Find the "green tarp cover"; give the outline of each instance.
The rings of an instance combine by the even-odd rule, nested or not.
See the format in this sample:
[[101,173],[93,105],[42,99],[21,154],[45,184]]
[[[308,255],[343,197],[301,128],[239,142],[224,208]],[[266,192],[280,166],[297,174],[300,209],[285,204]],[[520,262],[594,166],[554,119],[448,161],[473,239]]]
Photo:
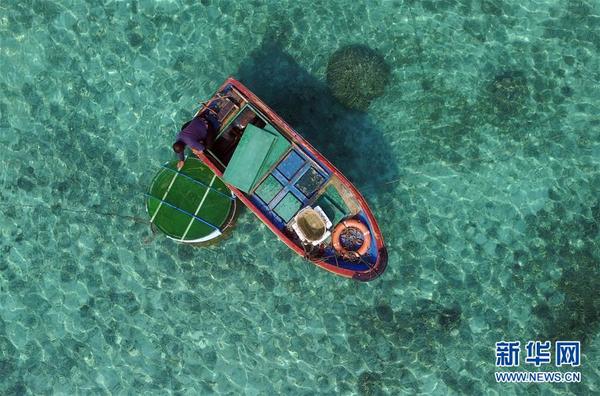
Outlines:
[[246,128],[223,175],[223,180],[228,183],[247,193],[250,191],[261,167],[267,156],[276,138],[272,134],[250,124]]
[[271,130],[264,130],[253,125],[249,124],[246,128],[223,175],[223,180],[228,183],[247,193],[249,193],[288,148],[290,144],[284,137],[271,128]]
[[321,207],[326,214],[330,221],[335,225],[343,218],[349,214],[350,212],[339,193],[333,186],[328,186],[324,194],[317,200],[316,205]]
[[255,191],[255,194],[261,198],[267,204],[271,202],[272,200],[279,192],[283,187],[275,177],[270,174],[260,185]]
[[[155,177],[148,192],[147,203],[147,210],[153,222],[161,231],[174,238],[185,240],[193,240],[207,236],[215,229],[189,215],[192,214],[217,227],[221,227],[227,219],[233,203],[228,197],[232,194],[222,181],[216,177],[212,171],[200,161],[194,158],[187,158],[183,167],[178,175],[176,167],[177,161],[172,161],[159,171]],[[162,199],[166,204],[161,203]]]
[[274,210],[286,223],[298,212],[302,205],[302,204],[292,193],[288,192],[280,202],[275,206]]
[[258,176],[256,180],[254,180],[253,188],[272,167],[281,160],[282,156],[287,152],[291,145],[289,141],[284,137],[273,127],[268,123],[263,129],[273,134],[276,138],[267,156],[258,173]]

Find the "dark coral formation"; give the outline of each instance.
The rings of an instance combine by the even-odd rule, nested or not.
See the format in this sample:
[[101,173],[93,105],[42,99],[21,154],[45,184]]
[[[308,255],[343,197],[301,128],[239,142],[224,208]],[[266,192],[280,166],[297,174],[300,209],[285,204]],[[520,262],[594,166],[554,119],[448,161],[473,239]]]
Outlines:
[[[557,288],[564,297],[560,310],[551,307],[544,301],[537,302],[532,311],[545,326],[543,337],[550,340],[565,339],[581,340],[585,345],[600,327],[600,300],[597,291],[600,286],[600,260],[597,249],[598,237],[600,229],[600,201],[595,202],[581,213],[569,215],[569,202],[558,200],[559,196],[551,190],[549,194],[553,202],[536,214],[527,217],[528,233],[532,236],[531,240],[540,239],[544,242],[531,247],[529,253],[521,252],[521,256],[514,260],[529,262],[534,272],[540,272],[548,260],[552,260],[562,271],[562,277],[558,280]],[[517,281],[521,277],[515,274]]]
[[598,289],[600,285],[598,278],[600,271],[600,260],[585,250],[573,257],[575,261],[573,266],[565,270],[559,284],[559,289],[565,294],[565,305],[554,325],[551,337],[555,339],[566,339],[570,337],[576,340],[582,340],[584,343],[594,335],[600,323],[600,298],[598,298]]
[[419,130],[417,135],[421,141],[419,148],[420,155],[415,157],[422,161],[429,161],[433,159],[438,159],[455,165],[462,164],[470,165],[479,159],[479,151],[478,147],[480,138],[475,129],[480,121],[477,117],[478,112],[476,108],[470,104],[466,97],[456,90],[447,88],[443,81],[427,78],[422,81],[422,87],[425,93],[409,106],[414,118],[419,120],[418,126]]
[[[350,321],[345,322],[345,332],[348,336],[348,345],[352,352],[363,357],[370,370],[359,373],[356,390],[359,395],[374,395],[385,394],[390,389],[402,389],[401,393],[416,394],[421,392],[418,380],[410,369],[405,366],[405,355],[401,349],[408,348],[411,354],[417,349],[419,361],[427,365],[438,364],[445,346],[464,329],[461,325],[462,317],[462,308],[455,302],[442,303],[427,299],[420,299],[406,308],[394,310],[388,301],[383,300],[376,303],[375,309],[367,309],[357,314],[362,319],[358,322]],[[477,385],[473,384],[472,393],[478,393]],[[460,377],[458,383],[464,383],[469,379]],[[332,322],[333,329],[338,327]],[[462,389],[458,384],[456,389]]]
[[378,373],[366,371],[361,374],[358,379],[358,391],[359,395],[364,396],[370,396],[374,395],[381,394],[381,384],[382,376]]
[[[357,373],[357,393],[361,395],[374,395],[385,394],[390,389],[401,389],[402,393],[411,394],[420,393],[419,381],[403,362],[405,354],[418,354],[420,362],[426,365],[431,365],[438,361],[439,356],[445,345],[463,330],[461,325],[462,309],[456,302],[441,303],[428,299],[418,299],[409,308],[394,310],[388,301],[378,301],[374,308],[357,313],[361,322],[345,322],[345,332],[348,336],[348,346],[352,352],[363,357],[370,370]],[[471,393],[477,393],[476,384]],[[461,383],[466,379],[461,378],[457,381]]]
[[462,312],[459,306],[451,306],[453,307],[444,308],[439,311],[438,316],[438,321],[440,325],[446,330],[451,330],[458,327],[461,320]]
[[391,68],[380,53],[364,45],[349,45],[341,48],[334,52],[329,60],[327,68],[327,83],[334,97],[346,107],[357,110],[366,111],[373,100],[383,94],[391,76]]
[[481,9],[483,13],[497,17],[500,17],[506,14],[504,9],[506,6],[502,0],[482,0],[481,5]]
[[422,326],[424,331],[439,331],[448,332],[456,328],[460,325],[462,313],[461,307],[455,304],[448,307],[442,305],[434,301],[425,299],[420,301],[415,310],[414,314]]
[[524,73],[518,70],[512,70],[503,72],[495,76],[488,86],[488,91],[490,102],[495,114],[499,117],[511,117],[523,112],[527,101],[530,95],[527,79]]
[[544,22],[544,37],[549,38],[555,38],[565,42],[565,45],[575,45],[578,47],[590,47],[596,49],[600,49],[600,28],[597,22],[598,8],[598,3],[588,0],[566,0],[566,6],[562,8],[562,15],[557,18],[551,18]]
[[386,322],[392,322],[394,318],[394,313],[392,309],[389,305],[385,304],[380,304],[382,305],[378,305],[375,309],[377,314],[377,316],[381,321]]

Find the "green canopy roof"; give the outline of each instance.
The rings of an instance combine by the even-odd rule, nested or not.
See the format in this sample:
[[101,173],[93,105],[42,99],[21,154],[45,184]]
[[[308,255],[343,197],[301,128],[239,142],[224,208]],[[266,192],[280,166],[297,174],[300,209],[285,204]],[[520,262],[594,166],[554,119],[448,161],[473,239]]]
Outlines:
[[246,128],[223,175],[223,180],[228,183],[247,193],[249,193],[279,160],[291,145],[289,141],[271,126],[267,125],[264,130],[249,123]]

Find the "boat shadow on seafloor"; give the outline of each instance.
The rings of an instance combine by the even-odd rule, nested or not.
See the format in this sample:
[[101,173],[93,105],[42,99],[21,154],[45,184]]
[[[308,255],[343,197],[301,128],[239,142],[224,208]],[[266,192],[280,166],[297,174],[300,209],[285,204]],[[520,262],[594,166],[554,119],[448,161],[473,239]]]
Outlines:
[[368,114],[345,108],[332,95],[326,83],[316,78],[303,68],[275,42],[267,41],[251,53],[241,64],[234,76],[262,99],[289,124],[300,133],[354,183],[359,190],[365,190],[367,200],[379,184],[398,179],[398,166],[394,161],[390,161],[394,156],[381,131],[370,119]]

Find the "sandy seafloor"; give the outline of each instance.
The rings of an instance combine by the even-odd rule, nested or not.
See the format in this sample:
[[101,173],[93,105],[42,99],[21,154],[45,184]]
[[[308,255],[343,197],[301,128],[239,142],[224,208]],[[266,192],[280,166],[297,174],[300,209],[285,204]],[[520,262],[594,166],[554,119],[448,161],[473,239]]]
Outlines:
[[[508,395],[599,394],[600,388],[600,3],[594,0],[398,0],[361,2],[312,0],[268,1],[76,1],[2,0],[0,12],[0,394],[293,394],[437,394]],[[296,257],[248,211],[243,212],[233,236],[219,246],[202,250],[178,245],[149,230],[143,195],[160,164],[174,158],[169,146],[179,127],[229,74],[241,79],[341,169],[363,191],[381,225],[389,251],[389,267],[383,277],[366,285],[336,277]],[[495,341],[580,340],[582,344],[581,384],[496,384]],[[335,49],[357,43],[381,52],[392,72],[384,93],[362,112],[345,108],[334,99],[326,81],[327,64]],[[520,370],[536,371],[523,363]]]

